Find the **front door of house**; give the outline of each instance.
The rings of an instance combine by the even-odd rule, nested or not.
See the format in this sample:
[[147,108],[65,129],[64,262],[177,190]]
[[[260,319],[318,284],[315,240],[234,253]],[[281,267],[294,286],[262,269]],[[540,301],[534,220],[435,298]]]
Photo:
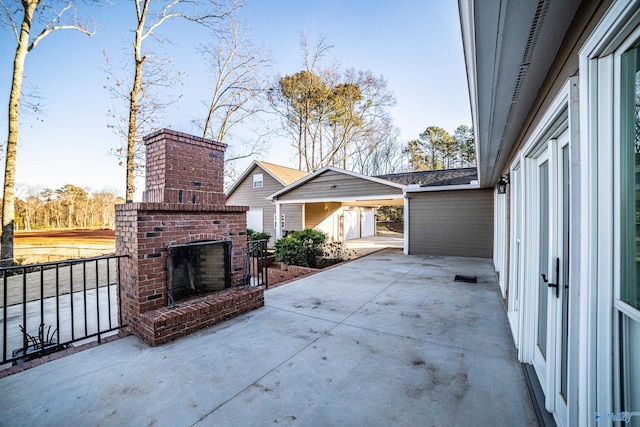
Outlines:
[[547,141],[546,147],[536,159],[535,179],[537,188],[536,212],[537,216],[537,266],[536,288],[537,300],[534,325],[535,331],[534,366],[545,395],[545,406],[548,411],[554,413],[558,425],[567,425],[567,384],[569,321],[569,293],[570,281],[569,272],[570,166],[568,129],[555,137]]

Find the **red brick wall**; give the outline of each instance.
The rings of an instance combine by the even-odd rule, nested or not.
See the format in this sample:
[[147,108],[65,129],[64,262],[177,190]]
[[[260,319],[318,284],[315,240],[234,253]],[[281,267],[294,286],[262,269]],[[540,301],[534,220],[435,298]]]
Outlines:
[[224,152],[227,146],[221,143],[166,129],[164,129],[144,137],[146,152],[146,183],[143,201],[155,203],[159,202],[201,204],[217,204],[224,205],[226,201],[223,185],[224,177]]
[[282,283],[319,272],[321,270],[312,268],[297,266],[288,266],[286,271],[276,266],[270,266],[267,270],[268,277],[268,281],[269,285],[276,285]]
[[195,300],[185,302],[173,307],[166,307],[146,313],[140,317],[140,321],[137,325],[137,329],[142,332],[137,334],[153,346],[162,344],[201,329],[235,317],[260,307],[264,306],[264,291],[262,287],[257,288],[251,287],[240,287],[238,288],[229,288]]
[[232,286],[239,285],[244,274],[243,257],[247,245],[246,228],[246,207],[240,207],[166,204],[129,203],[116,206],[116,254],[129,256],[121,261],[121,282],[124,319],[129,323],[136,323],[138,314],[157,309],[167,305],[167,246],[210,240],[230,240],[232,244],[231,271]]

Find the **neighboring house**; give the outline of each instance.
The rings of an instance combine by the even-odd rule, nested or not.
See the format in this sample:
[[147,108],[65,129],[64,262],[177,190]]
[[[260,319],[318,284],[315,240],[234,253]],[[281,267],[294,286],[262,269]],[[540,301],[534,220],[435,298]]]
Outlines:
[[292,204],[281,210],[278,215],[279,221],[276,220],[276,207],[272,202],[266,199],[269,195],[308,175],[306,172],[261,161],[254,161],[228,190],[226,194],[226,205],[250,206],[250,210],[247,213],[247,227],[255,231],[263,231],[269,233],[272,237],[269,244],[275,242],[276,228],[276,221],[282,230],[300,230],[303,222],[303,206]]
[[[303,205],[303,228],[317,228],[325,232],[334,240],[349,240],[375,235],[376,209],[381,206],[404,205],[405,219],[404,248],[406,254],[447,255],[483,257],[491,257],[493,237],[493,194],[491,190],[479,190],[477,183],[477,174],[474,168],[392,174],[376,177],[367,176],[329,166],[315,172],[269,196],[276,206],[276,211],[285,209],[289,206]],[[283,235],[276,228],[276,237]]]
[[[324,231],[332,241],[341,241],[361,238],[376,235],[376,208],[387,205],[402,205],[402,193],[404,186],[393,182],[360,174],[330,166],[327,166],[269,196],[269,200],[275,203],[277,212],[293,205],[302,205],[304,214],[303,219],[303,228],[314,228]],[[276,237],[282,237],[282,230],[276,229]]]
[[534,386],[542,419],[563,426],[614,425],[614,421],[630,421],[623,425],[640,426],[640,321],[640,102],[640,2],[627,0],[605,1],[543,0],[459,0],[462,34],[476,140],[479,187],[496,189],[494,200],[494,260],[518,356]]
[[314,228],[325,232],[331,241],[342,241],[375,236],[377,209],[382,206],[403,206],[405,214],[404,250],[407,254],[466,256],[491,258],[493,251],[493,190],[478,188],[476,168],[468,168],[391,174],[373,177],[330,166],[325,167],[311,174],[265,162],[254,161],[227,192],[227,204],[249,206],[247,225],[250,229],[269,232],[272,237],[270,244],[292,231]]

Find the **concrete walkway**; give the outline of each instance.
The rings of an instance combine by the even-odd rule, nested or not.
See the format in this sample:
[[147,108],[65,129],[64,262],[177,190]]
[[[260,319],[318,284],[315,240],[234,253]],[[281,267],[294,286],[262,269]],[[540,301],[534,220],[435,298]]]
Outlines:
[[349,240],[344,242],[345,245],[353,254],[352,258],[358,258],[386,248],[397,248],[402,249],[404,243],[402,235],[403,234],[390,232],[389,231],[385,234],[379,234],[375,236],[371,236],[364,238]]
[[[161,347],[152,348],[130,336],[0,379],[0,426],[64,425],[253,426],[278,425],[347,426],[535,425],[535,418],[507,324],[507,318],[490,261],[477,259],[404,256],[399,250],[389,249],[265,292],[266,307]],[[453,283],[454,274],[478,275],[478,284]]]

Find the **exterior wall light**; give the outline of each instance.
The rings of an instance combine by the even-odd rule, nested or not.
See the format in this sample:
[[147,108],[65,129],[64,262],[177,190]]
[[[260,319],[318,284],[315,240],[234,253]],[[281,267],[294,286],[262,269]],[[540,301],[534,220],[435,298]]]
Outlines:
[[509,180],[509,174],[504,174],[497,183],[496,185],[497,193],[500,194],[505,194],[507,189],[507,187]]

